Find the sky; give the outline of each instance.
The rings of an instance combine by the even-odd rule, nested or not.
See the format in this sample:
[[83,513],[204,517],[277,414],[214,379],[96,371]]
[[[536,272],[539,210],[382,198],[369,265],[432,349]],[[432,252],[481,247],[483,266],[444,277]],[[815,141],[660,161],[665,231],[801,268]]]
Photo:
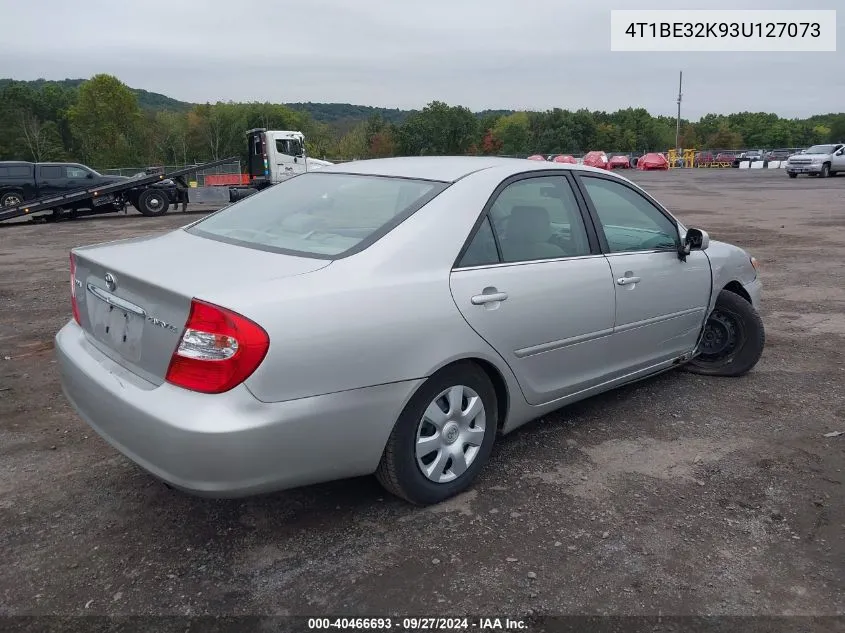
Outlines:
[[[654,114],[676,115],[679,71],[684,73],[683,117],[694,120],[709,112],[766,111],[790,117],[845,111],[845,4],[840,0],[709,0],[705,2],[637,0],[195,0],[0,0],[0,22],[5,24],[0,42],[0,76],[24,80],[86,78],[101,72],[116,75],[126,84],[189,102],[242,101],[299,102],[339,102],[404,109],[419,108],[434,100],[481,109],[571,109],[612,110],[642,106]],[[610,9],[842,9],[837,16],[837,53],[631,53],[610,51]]]

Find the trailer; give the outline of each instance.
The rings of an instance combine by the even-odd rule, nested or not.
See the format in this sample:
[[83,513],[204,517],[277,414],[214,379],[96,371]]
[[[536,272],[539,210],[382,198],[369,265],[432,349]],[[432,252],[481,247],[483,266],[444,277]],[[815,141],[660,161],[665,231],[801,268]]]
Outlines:
[[0,222],[22,217],[45,217],[57,219],[67,215],[74,216],[79,208],[89,208],[93,214],[116,212],[130,203],[136,206],[142,205],[146,215],[160,215],[166,212],[172,203],[165,190],[152,186],[169,179],[181,186],[183,204],[189,202],[215,202],[225,204],[236,201],[256,192],[258,188],[249,186],[231,187],[213,187],[191,188],[184,182],[184,176],[231,162],[237,158],[228,158],[179,169],[166,174],[162,172],[144,175],[124,181],[99,185],[58,194],[45,196],[10,206],[0,207]]

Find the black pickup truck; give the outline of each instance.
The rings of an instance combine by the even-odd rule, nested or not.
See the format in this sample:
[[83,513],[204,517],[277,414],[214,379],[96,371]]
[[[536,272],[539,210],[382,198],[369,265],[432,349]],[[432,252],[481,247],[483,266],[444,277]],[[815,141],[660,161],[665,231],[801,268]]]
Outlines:
[[[87,166],[76,163],[36,163],[20,161],[0,161],[0,211],[5,207],[13,207],[34,200],[88,188],[118,183],[129,183],[148,174],[143,172],[132,177],[113,175],[103,175]],[[65,210],[74,215],[80,210],[115,211],[123,210],[128,202],[144,215],[159,215],[167,211],[170,205],[187,204],[187,197],[180,186],[171,180],[165,180],[143,187],[131,188],[112,194],[95,197],[86,197]],[[148,173],[157,173],[156,169],[149,169]]]
[[13,206],[42,197],[88,187],[125,181],[129,179],[119,176],[105,176],[86,166],[74,163],[37,163],[18,161],[0,162],[0,207]]

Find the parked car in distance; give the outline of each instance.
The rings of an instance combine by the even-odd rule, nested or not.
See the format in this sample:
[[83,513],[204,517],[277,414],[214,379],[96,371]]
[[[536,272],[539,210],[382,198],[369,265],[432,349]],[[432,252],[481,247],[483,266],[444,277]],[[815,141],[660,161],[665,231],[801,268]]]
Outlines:
[[610,169],[609,164],[609,160],[606,153],[603,151],[590,151],[585,154],[582,161],[583,165],[603,169]]
[[802,173],[823,178],[845,171],[845,144],[839,143],[815,145],[799,153],[789,157],[785,168],[789,178],[795,178]]
[[761,290],[755,260],[740,247],[710,239],[704,230],[686,227],[643,189],[613,172],[576,165],[490,157],[409,157],[349,162],[298,175],[177,230],[158,235],[72,249],[70,259],[72,318],[55,336],[63,392],[81,417],[111,444],[149,472],[177,488],[207,496],[239,496],[374,473],[389,491],[415,504],[434,504],[468,488],[487,460],[496,437],[570,403],[680,366],[707,376],[739,376],[753,369],[761,355],[766,334],[758,312]]
[[750,161],[763,161],[763,150],[749,150],[744,153],[740,158]]
[[665,154],[654,152],[652,153],[648,153],[639,158],[639,159],[635,168],[642,171],[651,170],[668,170],[670,166]]
[[709,165],[714,162],[715,158],[713,153],[709,151],[700,151],[695,153],[694,160],[694,164],[696,167],[700,166]]
[[737,155],[731,152],[719,152],[715,157],[713,163],[722,163],[733,164],[737,159]]
[[[35,163],[23,161],[2,161],[0,165],[0,207],[15,206],[40,197],[55,194],[60,194],[89,187],[124,181],[128,179],[121,176],[105,176],[86,166],[76,163]],[[103,204],[110,204],[112,200],[104,200]]]
[[776,149],[770,151],[765,154],[765,160],[770,161],[784,161],[788,159],[794,152],[790,150],[786,149]]
[[629,157],[625,155],[615,155],[610,158],[608,165],[608,169],[627,169],[631,168],[631,165]]

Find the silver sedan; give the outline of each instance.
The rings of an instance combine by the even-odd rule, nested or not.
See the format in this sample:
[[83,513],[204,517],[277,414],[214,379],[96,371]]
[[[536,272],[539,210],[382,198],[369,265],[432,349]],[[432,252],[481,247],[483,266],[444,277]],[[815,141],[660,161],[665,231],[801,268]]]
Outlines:
[[73,319],[57,333],[56,346],[64,392],[81,417],[111,444],[150,473],[177,488],[206,496],[238,496],[375,473],[386,489],[415,504],[434,504],[469,487],[481,470],[497,437],[566,404],[680,366],[707,375],[737,376],[752,370],[762,354],[765,332],[758,311],[761,288],[754,259],[741,248],[710,239],[704,230],[685,227],[641,188],[612,172],[574,165],[483,157],[421,157],[362,161],[336,165],[294,177],[172,233],[73,249],[70,260]]

